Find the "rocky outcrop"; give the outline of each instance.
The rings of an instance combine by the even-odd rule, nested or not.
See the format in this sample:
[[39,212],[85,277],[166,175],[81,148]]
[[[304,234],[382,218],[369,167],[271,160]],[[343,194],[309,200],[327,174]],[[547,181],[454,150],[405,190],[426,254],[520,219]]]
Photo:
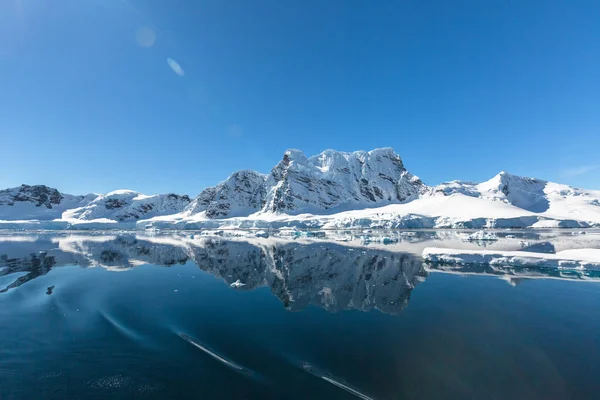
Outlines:
[[32,186],[24,184],[17,188],[6,189],[0,191],[0,205],[4,205],[13,206],[15,202],[29,202],[35,204],[36,207],[44,206],[49,209],[53,208],[53,206],[59,205],[64,196],[56,189],[48,187],[44,185],[36,185]]

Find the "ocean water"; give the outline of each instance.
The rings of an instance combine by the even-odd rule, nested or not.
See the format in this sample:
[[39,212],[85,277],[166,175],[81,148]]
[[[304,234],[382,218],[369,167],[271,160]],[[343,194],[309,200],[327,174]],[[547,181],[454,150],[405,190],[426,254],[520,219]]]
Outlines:
[[600,391],[600,276],[583,271],[561,271],[491,267],[454,267],[425,264],[418,254],[426,247],[518,249],[551,252],[571,248],[599,248],[600,234],[593,232],[503,232],[485,240],[469,240],[469,232],[369,232],[329,232],[323,238],[279,237],[259,238],[242,234],[95,232],[69,233],[1,233],[0,243],[0,399],[490,399],[598,399]]

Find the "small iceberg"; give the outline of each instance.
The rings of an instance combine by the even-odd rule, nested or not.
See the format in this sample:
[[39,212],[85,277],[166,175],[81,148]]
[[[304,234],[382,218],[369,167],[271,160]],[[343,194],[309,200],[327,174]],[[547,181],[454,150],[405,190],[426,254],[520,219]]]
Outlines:
[[244,282],[243,284],[239,279],[234,282],[230,284],[230,287],[235,288],[239,288],[245,286]]

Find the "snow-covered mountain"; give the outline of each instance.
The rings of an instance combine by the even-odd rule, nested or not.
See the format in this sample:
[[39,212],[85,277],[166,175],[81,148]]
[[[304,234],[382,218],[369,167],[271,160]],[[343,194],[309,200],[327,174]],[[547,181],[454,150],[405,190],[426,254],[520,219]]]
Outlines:
[[361,208],[394,203],[403,203],[415,199],[426,188],[419,178],[409,173],[405,168],[400,157],[389,147],[366,152],[360,151],[349,153],[327,150],[316,156],[308,158],[299,150],[287,150],[282,160],[274,167],[266,181],[266,200],[262,211],[294,214],[332,210]]
[[[268,175],[246,170],[236,172],[216,186],[204,189],[194,200],[174,194],[148,196],[132,191],[120,190],[103,195],[71,196],[43,186],[26,186],[0,191],[0,228],[68,229],[76,224],[78,228],[123,227],[125,223],[137,223],[137,227],[144,228],[150,225],[160,228],[189,229],[218,228],[276,228],[287,227],[341,229],[365,227],[376,228],[487,228],[557,227],[574,228],[600,226],[600,191],[584,190],[542,180],[517,176],[502,172],[484,183],[454,181],[428,187],[419,178],[407,171],[399,155],[388,147],[371,151],[343,152],[328,150],[309,158],[298,150],[288,150]],[[12,220],[53,220],[51,224],[16,222]]]
[[57,189],[42,185],[20,185],[22,186],[0,190],[0,220],[29,220],[33,219],[44,220],[50,220],[61,218],[63,212],[67,210],[83,206],[93,200],[98,195],[94,194],[90,194],[83,196],[77,196],[61,193]]
[[200,215],[209,219],[239,217],[248,216],[255,213],[282,213],[291,215],[340,211],[411,201],[427,191],[427,187],[420,180],[405,169],[401,159],[392,149],[384,148],[368,152],[360,151],[350,153],[327,150],[316,156],[308,158],[299,150],[287,150],[281,161],[274,167],[269,175],[264,175],[254,171],[240,171],[233,174],[225,181],[214,187],[204,189],[185,211],[186,216]]
[[592,225],[600,225],[600,191],[583,190],[566,185],[530,178],[513,175],[505,172],[501,172],[490,180],[479,184],[468,182],[454,181],[442,184],[432,188],[432,193],[448,196],[458,194],[510,205],[519,210],[523,210],[533,215],[538,215],[564,221],[570,220]]

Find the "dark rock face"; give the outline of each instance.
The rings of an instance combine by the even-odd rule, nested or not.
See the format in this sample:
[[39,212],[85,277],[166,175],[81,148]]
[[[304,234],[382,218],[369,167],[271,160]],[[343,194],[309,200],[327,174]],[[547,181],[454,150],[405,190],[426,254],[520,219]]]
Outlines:
[[123,199],[107,199],[105,202],[105,208],[109,210],[118,209],[116,208],[121,208],[126,205],[127,205],[127,202]]
[[32,186],[24,184],[17,188],[13,189],[0,190],[0,205],[4,205],[13,206],[15,202],[29,202],[33,203],[38,207],[44,206],[50,209],[55,205],[59,205],[63,199],[63,195],[56,189],[48,187],[44,185],[34,185]]
[[187,195],[180,195],[172,193],[170,193],[165,196],[170,200],[176,201],[177,200],[181,200],[189,203],[191,200],[189,196]]

